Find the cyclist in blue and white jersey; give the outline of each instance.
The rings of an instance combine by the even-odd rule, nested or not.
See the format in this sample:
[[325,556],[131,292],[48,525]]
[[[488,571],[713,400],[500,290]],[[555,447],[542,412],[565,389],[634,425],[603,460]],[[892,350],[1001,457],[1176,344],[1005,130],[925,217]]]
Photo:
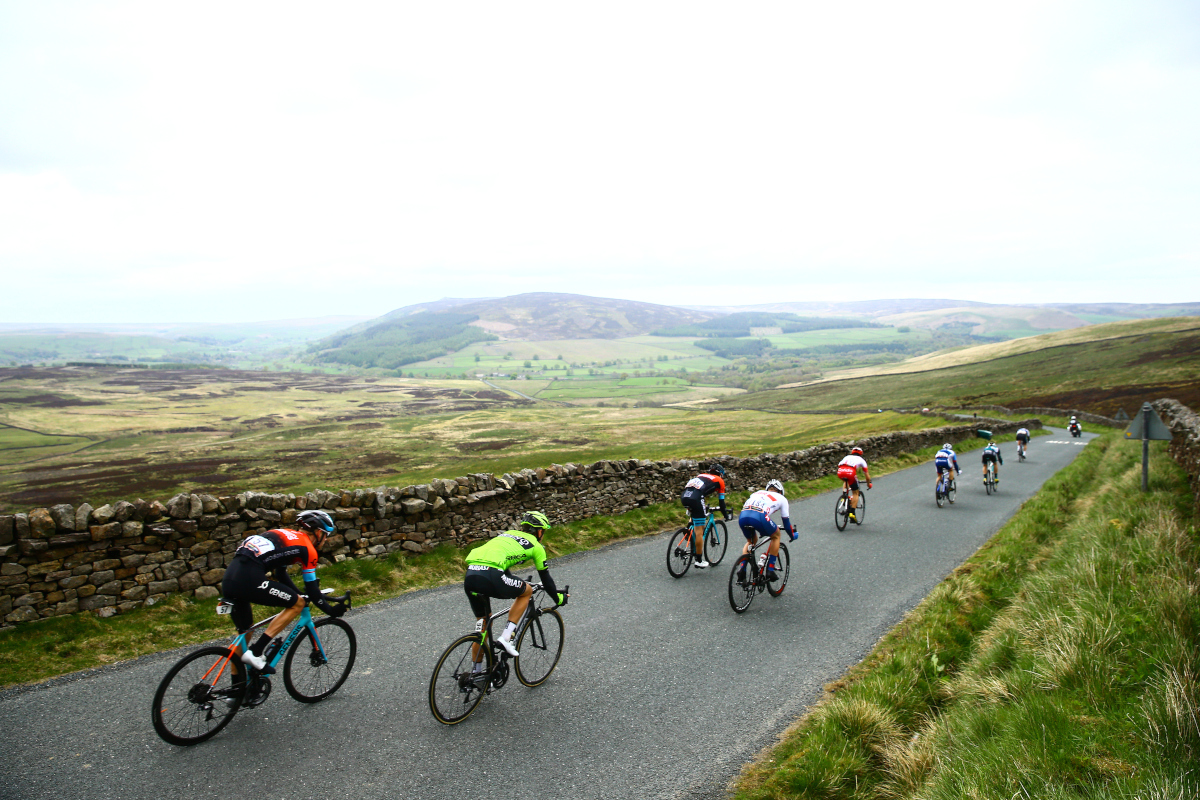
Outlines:
[[948,480],[954,480],[957,473],[961,472],[954,450],[950,443],[945,443],[935,456],[935,465],[938,477],[935,483],[935,488],[941,480],[943,472],[948,472]]
[[999,445],[994,442],[989,442],[982,452],[982,466],[984,479],[986,484],[987,467],[990,461],[994,466],[995,482],[999,484],[999,469],[1003,462],[1002,456]]
[[[745,503],[739,517],[738,522],[747,541],[742,550],[743,555],[749,553],[753,545],[757,544],[760,534],[771,538],[768,548],[767,576],[770,582],[776,582],[779,578],[776,572],[781,528],[770,517],[777,511],[781,513],[783,524],[783,530],[787,530],[792,541],[796,539],[796,528],[791,524],[789,503],[783,493],[783,485],[779,480],[773,479],[767,483],[766,489],[752,493]],[[745,580],[744,565],[738,579]]]

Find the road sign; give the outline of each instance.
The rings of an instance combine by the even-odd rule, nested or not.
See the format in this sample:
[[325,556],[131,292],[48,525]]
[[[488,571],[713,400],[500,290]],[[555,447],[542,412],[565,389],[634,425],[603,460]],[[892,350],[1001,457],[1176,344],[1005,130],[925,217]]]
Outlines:
[[1125,431],[1125,439],[1140,439],[1142,443],[1142,492],[1148,492],[1148,472],[1149,440],[1172,440],[1172,434],[1156,413],[1149,402],[1145,402],[1137,415]]
[[1112,419],[1119,421],[1128,421],[1129,417],[1122,407],[1118,409],[1118,410]]
[[1125,439],[1142,439],[1170,441],[1173,437],[1169,428],[1165,425],[1149,403],[1145,403],[1137,415],[1124,432]]

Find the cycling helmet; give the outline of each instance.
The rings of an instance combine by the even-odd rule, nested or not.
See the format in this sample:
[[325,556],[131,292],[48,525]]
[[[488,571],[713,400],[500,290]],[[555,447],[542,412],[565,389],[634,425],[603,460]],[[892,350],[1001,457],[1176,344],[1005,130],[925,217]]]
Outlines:
[[320,510],[307,510],[300,513],[297,517],[297,522],[302,526],[310,530],[319,530],[327,534],[332,532],[335,528],[332,518],[327,512]]
[[766,485],[766,491],[773,491],[783,494],[783,485],[778,479],[771,479]]
[[853,455],[863,456],[865,451],[860,447],[855,447],[849,452]]
[[707,471],[712,474],[719,475],[717,476],[724,477],[725,475],[725,471],[722,465],[717,462],[713,462]]
[[942,449],[949,450],[953,449],[952,448],[952,444],[948,443],[945,443],[942,447]]
[[520,526],[535,533],[539,541],[542,539],[543,533],[551,527],[548,519],[545,514],[539,511],[529,511],[523,515],[520,521]]

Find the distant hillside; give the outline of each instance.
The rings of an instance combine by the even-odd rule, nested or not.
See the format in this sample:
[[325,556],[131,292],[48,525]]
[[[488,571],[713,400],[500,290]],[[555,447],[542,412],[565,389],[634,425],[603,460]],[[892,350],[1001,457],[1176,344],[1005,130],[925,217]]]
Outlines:
[[987,404],[1071,408],[1111,416],[1121,407],[1131,414],[1145,401],[1169,396],[1193,407],[1200,403],[1200,318],[1139,319],[1086,327],[918,357],[879,367],[847,370],[815,382],[780,386],[771,390],[746,395],[719,404],[782,411],[825,409]]
[[736,312],[702,322],[676,326],[653,331],[654,336],[684,336],[732,338],[754,336],[765,330],[780,334],[796,333],[815,330],[861,327],[883,327],[876,323],[844,318],[801,317],[791,313],[769,312]]
[[460,302],[451,299],[396,310],[366,324],[356,326],[310,346],[310,360],[319,363],[339,363],[393,369],[451,353],[474,342],[498,339],[516,341],[615,339],[647,334],[658,328],[707,321],[712,315],[647,303],[564,294],[530,293],[503,298]]

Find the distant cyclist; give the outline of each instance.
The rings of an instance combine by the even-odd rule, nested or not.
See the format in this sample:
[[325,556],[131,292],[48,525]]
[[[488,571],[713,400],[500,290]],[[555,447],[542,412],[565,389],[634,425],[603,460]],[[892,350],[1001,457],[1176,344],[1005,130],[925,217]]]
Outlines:
[[1080,424],[1077,420],[1076,416],[1072,415],[1069,424],[1069,432],[1074,436],[1079,436],[1082,432],[1082,428]]
[[726,489],[724,468],[714,461],[709,468],[687,482],[681,496],[681,502],[690,515],[692,526],[692,537],[694,552],[693,566],[699,569],[707,568],[710,564],[704,559],[703,530],[707,520],[708,510],[704,500],[707,496],[716,493],[719,501],[719,507],[725,521],[733,519],[727,508],[725,500]]
[[956,455],[950,443],[945,443],[935,456],[935,464],[937,471],[938,478],[935,487],[941,481],[943,473],[948,473],[947,481],[953,481],[957,473],[961,472],[957,460]]
[[[789,533],[790,539],[794,541],[796,537],[796,528],[791,524],[789,503],[783,493],[783,485],[779,480],[771,479],[765,489],[752,493],[745,503],[739,516],[738,523],[747,541],[741,553],[747,554],[758,541],[760,535],[770,537],[766,574],[770,582],[776,582],[779,578],[776,572],[781,528],[771,518],[772,514],[779,510],[783,523],[783,529]],[[745,580],[744,563],[739,573],[739,579]]]
[[[296,520],[299,530],[275,529],[247,537],[238,548],[223,576],[222,591],[224,599],[233,603],[231,618],[239,633],[245,633],[253,624],[252,603],[285,608],[266,628],[257,641],[241,657],[242,662],[265,673],[273,672],[262,656],[267,645],[295,619],[299,616],[307,600],[332,616],[341,616],[345,608],[330,603],[322,596],[315,572],[318,561],[318,551],[335,527],[329,513],[319,510],[301,511]],[[303,593],[296,587],[287,572],[288,565],[300,563],[305,589]],[[267,577],[273,571],[273,580]]]
[[[541,511],[528,511],[521,519],[518,530],[508,530],[468,553],[464,586],[471,608],[477,619],[476,630],[482,631],[492,613],[490,598],[514,599],[508,615],[508,624],[497,641],[513,658],[518,655],[512,637],[533,593],[532,586],[509,572],[510,568],[532,561],[538,571],[544,590],[560,605],[566,605],[566,595],[559,593],[548,569],[547,555],[541,540],[551,524]],[[482,666],[483,660],[476,658],[477,664]]]
[[838,477],[842,479],[844,486],[849,488],[852,492],[850,504],[851,508],[848,519],[853,522],[857,522],[855,512],[859,504],[860,490],[856,472],[861,469],[868,482],[868,488],[872,487],[867,463],[864,457],[864,451],[859,447],[854,447],[849,454],[839,462],[837,470]]
[[1027,455],[1027,449],[1031,434],[1027,428],[1023,427],[1018,429],[1015,435],[1018,445],[1018,453],[1021,455]]
[[994,470],[994,480],[997,485],[999,482],[999,469],[1003,462],[1000,448],[998,444],[994,442],[989,442],[982,452],[982,462],[983,476],[986,484],[987,470],[988,464],[992,462]]

